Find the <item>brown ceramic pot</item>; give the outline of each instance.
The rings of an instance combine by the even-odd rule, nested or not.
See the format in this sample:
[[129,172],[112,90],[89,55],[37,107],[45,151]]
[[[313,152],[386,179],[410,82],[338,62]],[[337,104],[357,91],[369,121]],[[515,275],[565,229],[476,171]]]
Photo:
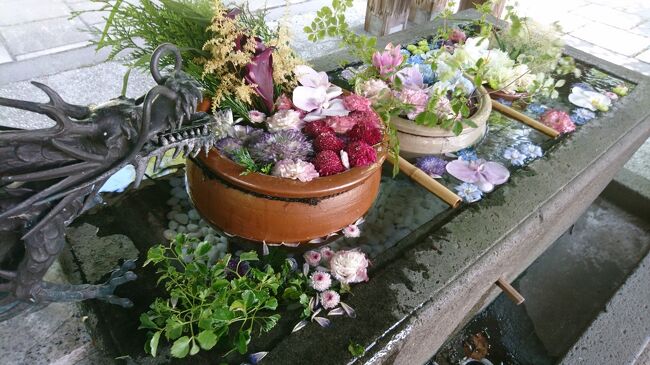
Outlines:
[[336,175],[317,178],[309,182],[303,182],[255,173],[242,176],[243,168],[212,148],[208,155],[201,154],[195,158],[187,160],[186,172],[188,192],[195,207],[207,222],[227,234],[238,236],[248,240],[269,243],[305,243],[340,230],[356,221],[368,211],[378,194],[381,176],[381,166],[386,157],[386,148],[384,144],[376,146],[378,158],[376,163],[366,167],[357,167]]

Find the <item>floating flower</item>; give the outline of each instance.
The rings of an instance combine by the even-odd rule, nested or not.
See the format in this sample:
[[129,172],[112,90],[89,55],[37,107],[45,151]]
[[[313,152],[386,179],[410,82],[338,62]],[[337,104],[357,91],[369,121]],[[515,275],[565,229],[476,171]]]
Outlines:
[[467,38],[465,32],[457,28],[454,28],[449,36],[449,40],[455,43],[460,43],[464,42]]
[[456,152],[458,159],[466,161],[473,161],[478,160],[478,157],[476,152],[473,148],[469,147],[464,149],[463,149]]
[[468,203],[472,203],[478,201],[482,198],[482,193],[480,189],[476,185],[466,182],[459,185],[455,188],[461,198]]
[[513,166],[523,166],[527,157],[526,154],[517,149],[512,147],[508,147],[504,152],[504,158],[508,159]]
[[379,71],[380,75],[384,76],[389,73],[395,72],[397,67],[401,64],[403,60],[403,56],[401,53],[401,49],[400,45],[394,46],[389,42],[382,53],[378,51],[373,54],[372,59],[372,63]]
[[289,109],[287,110],[280,110],[270,117],[266,119],[269,131],[273,132],[283,130],[298,130],[302,128],[303,122],[300,117],[300,113],[294,110]]
[[543,156],[543,152],[541,148],[541,147],[531,143],[523,143],[518,146],[518,150],[522,153],[528,158],[531,159],[535,159],[540,158]]
[[458,159],[450,162],[446,165],[447,172],[461,181],[476,184],[482,192],[489,192],[493,190],[495,186],[505,183],[508,179],[510,174],[507,168],[497,162],[487,161],[481,159],[473,161],[466,161]]
[[361,235],[361,231],[357,225],[358,224],[351,224],[344,228],[343,228],[342,232],[345,237],[350,238],[357,238]]
[[586,91],[595,91],[595,89],[590,85],[584,82],[579,82],[571,85],[572,89],[576,87]]
[[593,111],[599,110],[599,111],[607,112],[611,104],[611,100],[606,96],[600,93],[592,91],[588,91],[583,89],[579,87],[573,87],[571,93],[568,98],[571,103],[580,107],[589,109]]
[[333,256],[335,252],[329,247],[326,246],[321,248],[320,251],[321,256],[324,261],[329,262]]
[[260,123],[264,122],[266,118],[266,114],[262,112],[256,110],[253,110],[249,111],[249,118],[252,123]]
[[313,152],[312,144],[300,131],[292,130],[282,130],[274,133],[265,133],[255,140],[251,142],[248,148],[252,158],[256,161],[262,163],[274,163],[286,159],[297,160],[297,159],[305,161]]
[[357,283],[363,281],[368,281],[367,269],[369,262],[365,254],[355,250],[348,251],[342,250],[334,254],[330,261],[330,270],[336,279],[345,284]]
[[303,256],[307,264],[308,264],[313,267],[315,267],[319,265],[321,260],[321,256],[320,252],[311,250],[306,252]]
[[527,106],[526,111],[529,113],[537,116],[543,114],[548,108],[547,106],[537,103],[532,103]]
[[625,96],[628,94],[629,90],[629,88],[623,84],[619,85],[618,85],[611,90],[619,96]]
[[448,162],[435,156],[424,156],[416,159],[415,165],[423,171],[428,175],[434,178],[441,178],[445,172],[445,168]]
[[340,75],[344,80],[348,81],[352,80],[355,76],[355,72],[348,68],[346,68],[346,69],[342,71]]
[[321,294],[321,303],[324,309],[332,309],[336,307],[340,302],[340,295],[336,292],[332,290],[327,290]]
[[320,177],[313,164],[299,159],[298,160],[286,159],[277,162],[272,170],[272,174],[283,178],[296,179],[302,182],[308,182],[315,178]]
[[618,100],[619,96],[615,93],[610,91],[605,91],[607,92],[602,93],[612,101],[614,101]]
[[582,108],[577,108],[572,111],[571,116],[572,121],[577,125],[583,125],[587,123],[589,121],[595,118],[596,116],[594,112],[588,109]]
[[549,109],[541,116],[539,120],[544,124],[552,128],[561,133],[566,133],[573,132],[576,128],[569,115],[565,112],[560,110],[554,109]]
[[310,276],[312,289],[313,288],[318,291],[324,291],[330,288],[332,282],[330,274],[320,271],[316,271]]
[[369,99],[374,101],[382,97],[385,91],[389,89],[388,85],[383,80],[375,79],[371,79],[361,83],[359,87],[359,91],[361,95]]
[[499,98],[498,97],[497,102],[506,106],[512,106],[512,101],[501,98]]

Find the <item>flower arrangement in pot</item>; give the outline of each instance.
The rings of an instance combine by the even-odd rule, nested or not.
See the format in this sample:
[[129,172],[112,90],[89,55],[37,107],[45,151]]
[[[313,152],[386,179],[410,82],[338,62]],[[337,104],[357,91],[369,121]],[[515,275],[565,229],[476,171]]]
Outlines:
[[371,206],[378,192],[382,165],[385,157],[384,129],[378,116],[371,108],[369,100],[331,85],[326,74],[304,65],[291,48],[286,27],[271,30],[261,13],[252,13],[246,7],[228,9],[219,1],[198,0],[194,1],[169,0],[159,3],[152,0],[144,0],[138,4],[112,4],[112,17],[104,31],[98,46],[112,46],[115,52],[136,47],[129,55],[136,68],[158,42],[175,42],[183,52],[183,69],[201,81],[217,123],[215,131],[219,138],[217,145],[207,156],[201,155],[188,159],[186,171],[188,192],[198,212],[212,225],[227,234],[270,244],[292,244],[323,241],[358,221]]

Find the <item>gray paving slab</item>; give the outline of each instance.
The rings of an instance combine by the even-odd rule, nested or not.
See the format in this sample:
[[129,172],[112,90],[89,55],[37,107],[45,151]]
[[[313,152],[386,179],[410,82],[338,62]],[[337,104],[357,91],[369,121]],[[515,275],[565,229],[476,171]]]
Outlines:
[[594,56],[621,66],[631,70],[639,72],[645,75],[650,75],[650,65],[635,58],[626,56],[575,37],[571,35],[565,35],[563,38],[567,45],[577,48]]
[[578,29],[570,34],[588,42],[610,50],[625,56],[634,56],[650,46],[650,38],[646,37],[608,25],[600,23],[592,23]]
[[87,28],[79,19],[69,19],[65,17],[45,20],[0,28],[0,33],[6,42],[6,45],[12,55],[17,56],[23,55],[87,41],[91,38],[89,34],[80,30]]
[[636,56],[635,58],[643,62],[650,64],[650,49],[649,49],[645,51]]
[[[105,102],[120,95],[123,76],[127,68],[116,62],[108,62],[97,65],[64,72],[55,75],[36,78],[35,80],[48,85],[58,92],[66,101],[82,105]],[[29,129],[50,127],[54,123],[44,116],[8,108],[0,108],[0,125],[9,127]],[[0,96],[33,101],[46,102],[47,98],[42,92],[27,81],[23,81],[0,86]],[[127,95],[133,97],[139,97],[155,84],[150,76],[134,70],[131,74]]]
[[[635,363],[646,347],[650,333],[650,313],[648,302],[650,295],[650,255],[648,255],[633,274],[628,278],[608,304],[606,308],[596,319],[564,358],[560,364],[631,364]],[[646,361],[639,364],[647,364]]]
[[0,26],[14,25],[59,17],[64,17],[70,14],[69,9],[62,0],[5,0],[0,2]]
[[622,29],[629,29],[634,27],[643,22],[645,20],[642,16],[615,9],[612,9],[611,5],[607,6],[598,4],[591,4],[574,9],[569,14],[587,18],[600,23],[610,25]]
[[14,61],[13,60],[11,56],[5,47],[1,44],[0,45],[0,64],[10,62]]
[[107,11],[98,11],[102,8],[102,4],[86,1],[82,1],[78,2],[67,3],[73,12],[86,11],[91,11],[79,15],[80,19],[88,25],[95,25],[104,22],[104,18],[109,16]]

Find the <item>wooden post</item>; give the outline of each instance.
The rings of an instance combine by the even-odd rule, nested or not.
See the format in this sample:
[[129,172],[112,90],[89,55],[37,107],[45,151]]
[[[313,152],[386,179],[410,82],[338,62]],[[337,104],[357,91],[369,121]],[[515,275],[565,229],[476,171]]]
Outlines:
[[382,36],[406,29],[408,21],[409,13],[412,0],[368,0],[367,4],[364,27],[367,32],[378,36]]
[[525,298],[513,287],[506,281],[502,278],[499,278],[496,283],[496,284],[501,290],[505,292],[508,297],[517,305],[518,305],[522,304],[525,300]]
[[448,0],[412,0],[411,7],[408,20],[416,24],[421,24],[432,21],[436,16],[444,10],[447,5]]
[[[485,3],[489,0],[461,0],[460,2],[458,11],[475,8],[477,4],[480,5]],[[492,14],[497,18],[501,18],[502,13],[505,6],[505,0],[499,0],[494,3],[492,10]]]

